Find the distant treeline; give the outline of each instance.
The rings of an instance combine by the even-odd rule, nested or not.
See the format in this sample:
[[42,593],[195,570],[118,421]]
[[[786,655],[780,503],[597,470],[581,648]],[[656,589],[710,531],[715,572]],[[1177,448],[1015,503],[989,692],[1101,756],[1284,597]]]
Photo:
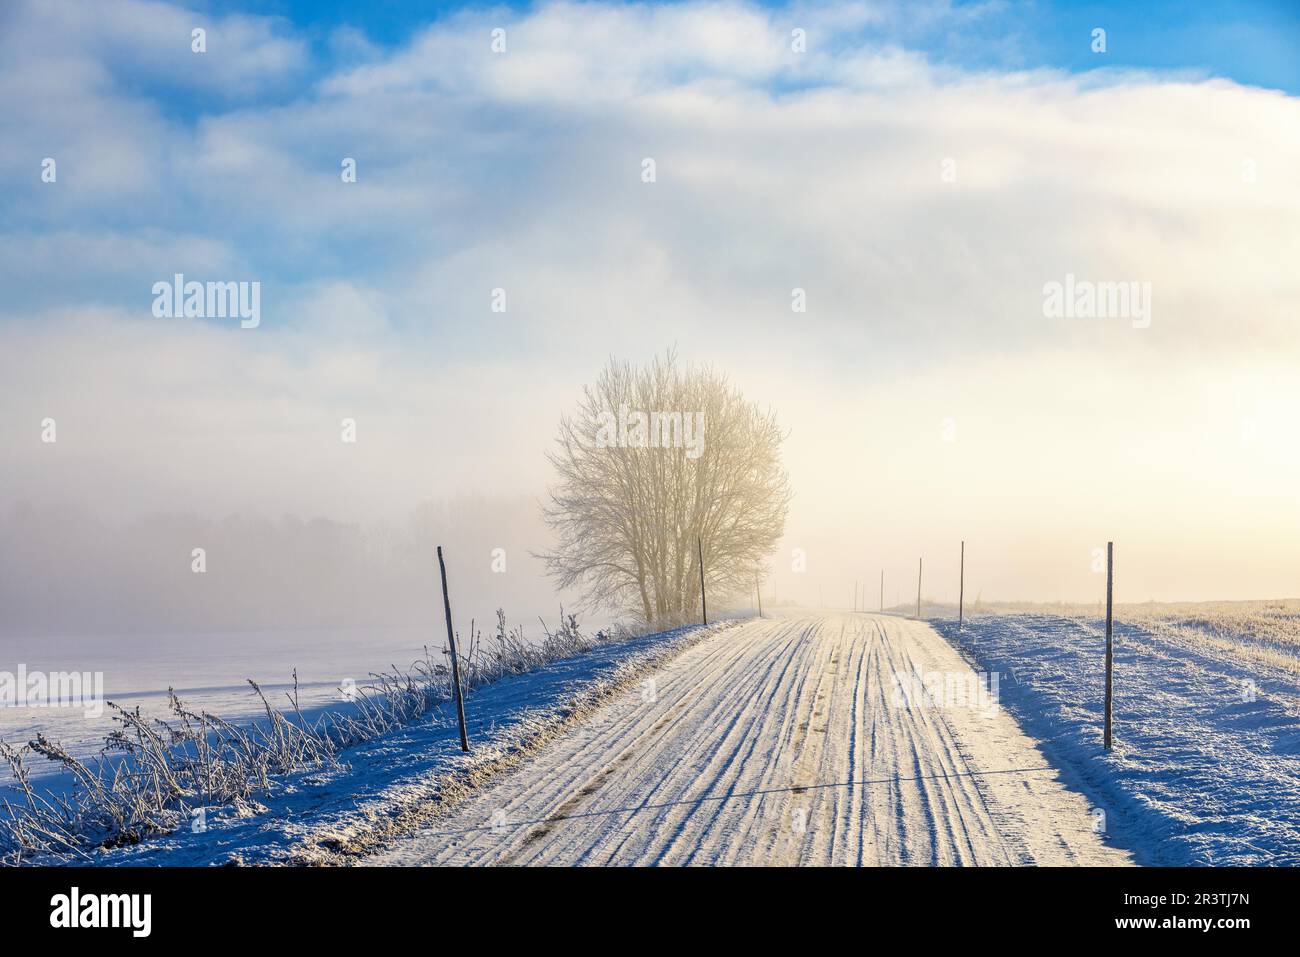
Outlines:
[[[555,612],[556,596],[540,564],[528,553],[546,549],[549,537],[533,500],[517,499],[470,499],[421,505],[403,523],[366,526],[316,518],[233,515],[216,519],[187,514],[155,514],[116,523],[76,507],[17,504],[0,518],[0,634],[83,634],[422,624],[442,617],[434,547],[444,545],[454,594],[465,616],[502,607]],[[195,572],[198,547],[205,572]]]

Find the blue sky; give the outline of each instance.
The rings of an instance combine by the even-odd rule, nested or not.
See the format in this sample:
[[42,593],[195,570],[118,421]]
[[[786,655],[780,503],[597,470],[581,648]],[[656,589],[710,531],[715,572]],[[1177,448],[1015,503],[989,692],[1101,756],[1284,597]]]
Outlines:
[[[1100,63],[1089,44],[1093,27],[1107,29],[1106,66],[1158,69],[1192,69],[1254,85],[1300,92],[1300,4],[1292,0],[1143,0],[1100,2],[1033,0],[991,3],[953,2],[953,20],[909,25],[900,36],[892,29],[876,33],[880,39],[902,39],[938,60],[972,68],[1014,69],[1048,67],[1077,71],[1094,70]],[[325,62],[330,58],[327,41],[330,31],[342,25],[356,27],[374,42],[387,46],[400,45],[431,21],[467,6],[527,10],[532,4],[468,4],[406,0],[373,0],[364,4],[346,0],[236,0],[213,8],[282,17],[314,37]],[[960,15],[984,8],[988,12],[973,20]],[[766,8],[794,11],[789,4],[765,3]]]
[[[1103,524],[1129,528],[1150,547],[1131,586],[1156,597],[1280,595],[1294,586],[1287,543],[1300,540],[1300,453],[1275,440],[1300,422],[1300,272],[1300,125],[1294,12],[1278,3],[1173,5],[825,4],[773,9],[731,0],[658,6],[540,4],[526,9],[448,8],[430,25],[425,4],[304,3],[191,6],[154,0],[11,0],[0,16],[0,509],[15,499],[75,501],[108,516],[159,510],[391,519],[425,499],[466,493],[537,497],[551,477],[544,457],[558,417],[611,354],[641,362],[675,345],[685,360],[715,363],[790,427],[791,543],[847,569],[858,541],[892,555],[943,549],[960,523],[999,555],[985,567],[985,596],[1092,597],[1089,559]],[[152,286],[180,272],[190,280],[261,283],[261,325],[154,317]],[[1066,322],[1044,315],[1043,289],[1068,277],[1151,284],[1152,322]],[[1183,533],[1191,514],[1222,548],[1220,565],[1198,561]],[[58,457],[31,437],[44,416],[59,418]],[[339,452],[338,423],[358,420],[358,453]],[[487,42],[493,27],[508,29],[509,53],[494,55]],[[208,52],[191,53],[190,30],[207,25]],[[1094,26],[1107,29],[1107,53],[1089,51]],[[1092,469],[1099,448],[1126,468]],[[807,50],[791,49],[791,27],[807,28]],[[57,159],[57,183],[41,180],[43,159]],[[357,182],[340,179],[343,158],[357,160]],[[807,314],[792,313],[793,289],[806,291]],[[506,313],[489,308],[495,289],[507,292]]]
[[[1300,4],[1283,0],[1121,3],[984,2],[983,3],[754,5],[748,9],[765,10],[771,31],[788,31],[791,24],[809,26],[812,50],[848,62],[871,50],[895,50],[923,61],[934,78],[954,82],[982,72],[994,77],[1044,68],[1110,84],[1127,69],[1149,70],[1171,79],[1218,77],[1296,94],[1300,85]],[[84,67],[111,77],[110,113],[121,107],[125,119],[151,114],[172,134],[188,137],[262,111],[308,112],[351,74],[381,63],[417,60],[410,51],[433,31],[486,31],[489,24],[524,21],[541,6],[425,3],[396,0],[357,3],[338,0],[203,0],[157,7],[174,11],[178,35],[196,18],[183,11],[202,11],[215,24],[240,11],[253,18],[241,49],[251,66],[228,65],[225,28],[213,29],[211,56],[184,59],[184,45],[169,36],[151,11],[147,31],[135,36],[89,38],[87,23],[76,37],[84,49]],[[107,198],[79,209],[78,232],[95,223],[141,236],[199,214],[260,272],[297,284],[337,274],[346,260],[353,270],[390,268],[408,257],[411,236],[366,226],[372,237],[358,249],[354,236],[303,233],[290,227],[215,214],[223,198],[183,188],[167,202],[112,202]],[[744,71],[738,64],[695,66],[689,56],[676,59],[653,83],[739,73],[746,84],[780,94],[811,88],[835,89],[843,80],[833,69]],[[513,170],[517,160],[495,151],[438,171],[463,189],[521,191],[520,206],[538,193]],[[0,230],[48,232],[57,222],[39,185],[18,178],[0,186]],[[552,109],[542,115],[506,105],[484,121],[504,125],[516,135],[535,127],[525,152],[573,120]],[[53,301],[47,285],[26,283],[26,271],[15,266],[0,317]],[[299,140],[294,152],[323,166],[335,164],[334,153],[359,151],[341,124],[335,134]],[[67,279],[57,296],[81,301],[92,286],[111,298],[117,284],[138,284],[121,273]],[[365,143],[367,178],[397,159]],[[448,229],[423,222],[420,248],[445,244]],[[1097,25],[1107,30],[1105,54],[1091,52],[1091,32]],[[402,158],[433,171],[444,158],[429,154]],[[25,93],[40,105],[43,87],[29,82]],[[61,47],[58,31],[43,25],[53,49]],[[111,153],[125,148],[126,132],[108,145]],[[436,69],[426,64],[424,82],[437,83]],[[442,98],[437,107],[456,110],[455,98]],[[58,55],[72,57],[76,44],[68,41]],[[63,94],[66,70],[51,93]],[[53,129],[54,143],[73,131]],[[122,16],[117,27],[125,34],[130,19]],[[167,56],[157,56],[160,43],[171,46]]]

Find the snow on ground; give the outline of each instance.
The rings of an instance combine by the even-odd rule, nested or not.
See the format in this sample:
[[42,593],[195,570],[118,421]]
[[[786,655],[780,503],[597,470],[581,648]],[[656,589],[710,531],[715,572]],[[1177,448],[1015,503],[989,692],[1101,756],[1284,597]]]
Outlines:
[[[1144,613],[1116,626],[1116,750],[1101,752],[1103,625],[1095,619],[1042,614],[977,617],[959,635],[952,621],[916,622],[893,616],[800,614],[648,636],[609,645],[479,689],[467,699],[473,754],[462,757],[449,712],[344,752],[345,766],[279,780],[252,817],[211,811],[206,830],[187,830],[102,854],[102,865],[151,865],[356,860],[372,863],[1125,863],[1128,848],[1140,864],[1300,864],[1300,641],[1291,640],[1290,617],[1267,609],[1235,620],[1232,612]],[[981,670],[999,672],[1000,710],[898,695],[895,675],[974,676],[954,646]],[[1105,814],[1105,839],[1093,833],[1099,810]]]
[[1129,859],[1097,836],[1088,802],[1062,784],[1056,771],[1010,717],[979,696],[902,694],[894,677],[933,676],[969,689],[976,676],[955,650],[926,624],[893,617],[831,614],[750,621],[687,650],[650,674],[653,685],[629,689],[413,835],[366,860],[371,864],[914,864],[1123,864]]
[[462,755],[454,713],[449,704],[435,712],[427,722],[404,728],[342,752],[343,767],[297,774],[275,782],[271,791],[259,797],[263,811],[243,818],[226,809],[208,812],[205,829],[187,829],[130,847],[101,852],[95,863],[111,866],[301,863],[344,860],[372,841],[408,826],[408,819],[435,811],[441,801],[457,796],[514,763],[659,662],[733,625],[726,622],[706,628],[692,627],[605,644],[525,674],[507,677],[479,688],[466,697],[466,714],[472,754]]
[[1284,641],[1268,644],[1263,655],[1255,638],[1233,639],[1231,621],[1221,615],[1165,617],[1152,613],[1115,626],[1114,715],[1115,746],[1109,756],[1102,750],[1102,707],[1104,683],[1104,621],[1048,615],[989,616],[968,620],[961,634],[952,620],[933,624],[983,669],[1000,672],[1001,701],[1071,782],[1105,812],[1108,834],[1134,851],[1138,863],[1172,865],[1296,865],[1300,861],[1300,675]]
[[[432,628],[375,628],[361,634],[352,629],[319,629],[171,635],[0,637],[0,671],[87,672],[103,674],[103,698],[127,708],[139,706],[144,713],[168,717],[167,689],[172,686],[189,707],[219,715],[239,725],[260,717],[264,708],[245,680],[254,679],[277,705],[284,705],[296,670],[300,703],[309,712],[342,704],[339,687],[347,679],[364,686],[370,673],[396,666],[405,668],[422,656],[423,646],[445,644],[445,635]],[[0,739],[16,746],[42,732],[80,760],[90,763],[102,750],[105,735],[118,726],[108,708],[88,717],[84,708],[0,706]],[[71,779],[53,762],[34,760],[28,768],[34,781],[49,787],[65,786]],[[0,766],[0,796],[12,797],[6,786],[13,781],[7,767]]]

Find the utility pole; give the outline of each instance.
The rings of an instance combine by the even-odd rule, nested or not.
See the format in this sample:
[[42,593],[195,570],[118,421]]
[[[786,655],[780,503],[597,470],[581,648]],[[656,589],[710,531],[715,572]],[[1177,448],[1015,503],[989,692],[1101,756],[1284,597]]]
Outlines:
[[918,582],[917,605],[917,613],[916,618],[921,619],[921,597],[922,577],[923,559],[919,558],[918,561]]
[[964,616],[964,540],[961,541],[961,553],[959,579],[959,631],[963,629]]
[[447,631],[451,657],[454,698],[458,718],[461,747],[463,752],[468,753],[470,749],[468,743],[463,701],[459,671],[458,658],[452,620],[445,567],[441,546],[437,546],[437,554],[439,562],[442,587],[444,598],[444,607]]
[[699,558],[700,581],[701,585],[702,615],[704,625],[708,625],[707,616],[707,605],[705,591],[705,580],[702,550],[702,542],[699,536],[697,536],[697,546]]
[[762,619],[761,592],[761,580],[756,583],[756,590],[758,609],[758,617]]
[[1107,547],[1106,631],[1105,681],[1104,712],[1104,748],[1110,751],[1112,744],[1112,699],[1113,645],[1112,634],[1113,612],[1113,542],[1108,542]]
[[884,571],[882,568],[880,576],[880,611],[883,615],[883,598],[884,576]]

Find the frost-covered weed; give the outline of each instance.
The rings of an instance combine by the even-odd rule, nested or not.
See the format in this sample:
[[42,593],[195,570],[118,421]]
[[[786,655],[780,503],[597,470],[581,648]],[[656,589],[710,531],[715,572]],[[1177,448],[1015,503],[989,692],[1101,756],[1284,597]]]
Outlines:
[[[349,712],[328,711],[308,720],[299,707],[296,671],[286,711],[276,710],[255,681],[247,681],[262,703],[266,718],[241,727],[205,711],[193,711],[169,688],[169,716],[151,717],[109,702],[116,728],[107,735],[99,756],[88,764],[41,734],[19,748],[0,741],[0,757],[11,770],[21,800],[0,800],[0,863],[21,864],[37,859],[86,861],[98,852],[204,821],[208,809],[227,808],[242,816],[263,810],[256,796],[273,789],[285,775],[335,767],[343,750],[424,718],[436,706],[451,697],[449,648],[441,648],[441,661],[426,646],[423,656],[406,668],[371,674],[369,684],[355,689]],[[620,629],[589,636],[581,632],[576,617],[561,612],[560,626],[538,642],[527,642],[521,628],[508,629],[504,612],[498,609],[496,632],[486,644],[472,622],[467,644],[458,636],[459,666],[466,693],[503,677],[531,671],[604,643],[629,637]],[[45,793],[31,784],[27,762],[32,755],[63,765],[74,781],[71,791],[59,795]]]

